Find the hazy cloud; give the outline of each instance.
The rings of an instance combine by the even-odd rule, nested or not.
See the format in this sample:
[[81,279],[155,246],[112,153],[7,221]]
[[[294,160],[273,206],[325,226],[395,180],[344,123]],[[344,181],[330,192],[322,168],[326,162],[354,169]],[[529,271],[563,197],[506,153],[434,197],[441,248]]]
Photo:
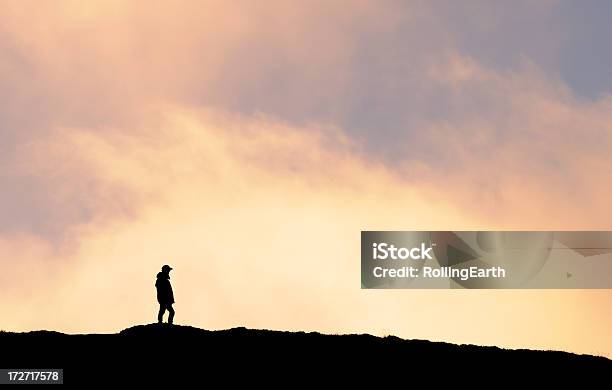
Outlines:
[[[610,352],[612,345],[602,345],[609,328],[608,292],[455,294],[416,292],[384,295],[358,290],[358,232],[367,229],[610,229],[608,205],[612,103],[605,87],[579,89],[575,73],[562,69],[573,38],[559,22],[567,16],[562,2],[496,4],[473,2],[459,8],[451,2],[219,2],[59,2],[5,2],[0,13],[0,254],[4,268],[0,303],[11,315],[0,324],[5,329],[48,327],[72,331],[113,330],[145,319],[152,312],[149,271],[170,260],[176,267],[177,294],[185,321],[211,327],[241,325],[295,329],[389,332],[408,336],[466,342]],[[588,339],[580,329],[600,323]],[[62,317],[46,315],[60,306]]]

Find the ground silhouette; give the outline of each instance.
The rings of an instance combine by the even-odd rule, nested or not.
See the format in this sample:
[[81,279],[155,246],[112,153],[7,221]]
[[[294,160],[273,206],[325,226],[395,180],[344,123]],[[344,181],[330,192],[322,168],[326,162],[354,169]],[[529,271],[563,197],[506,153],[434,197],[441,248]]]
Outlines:
[[405,340],[391,336],[382,338],[369,335],[327,335],[316,333],[275,331],[240,328],[212,331],[187,326],[150,324],[132,327],[115,334],[68,335],[50,331],[36,331],[24,333],[0,332],[0,368],[65,368],[64,383],[105,383],[167,381],[174,383],[219,379],[233,383],[285,376],[305,382],[323,374],[329,380],[359,379],[362,384],[371,381],[376,384],[391,379],[411,380],[424,375],[435,375],[436,382],[450,380],[464,373],[483,378],[487,375],[499,375],[499,379],[508,380],[515,376],[543,375],[552,378],[586,372],[607,375],[612,371],[612,361],[607,358],[553,351],[507,350],[499,348],[452,344],[419,340]]

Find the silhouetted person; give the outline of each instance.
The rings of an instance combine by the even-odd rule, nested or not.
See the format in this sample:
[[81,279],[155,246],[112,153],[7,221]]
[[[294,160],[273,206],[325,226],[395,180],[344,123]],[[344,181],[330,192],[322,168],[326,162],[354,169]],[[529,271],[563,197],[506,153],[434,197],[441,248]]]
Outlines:
[[175,312],[171,305],[175,303],[169,274],[172,269],[169,265],[164,265],[161,270],[157,275],[157,279],[155,284],[157,291],[157,299],[160,305],[158,316],[158,323],[163,323],[163,316],[166,310],[169,312],[168,323],[172,325]]

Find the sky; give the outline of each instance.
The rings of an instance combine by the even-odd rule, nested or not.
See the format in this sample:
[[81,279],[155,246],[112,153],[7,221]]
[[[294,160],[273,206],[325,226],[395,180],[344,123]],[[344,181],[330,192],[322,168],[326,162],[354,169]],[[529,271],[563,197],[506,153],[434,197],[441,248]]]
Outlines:
[[459,230],[464,229],[611,230],[612,56],[609,47],[611,4],[601,1],[334,1],[113,1],[0,1],[0,286],[1,330],[53,329],[73,333],[111,332],[156,319],[154,276],[163,264],[172,264],[178,323],[214,329],[237,326],[336,333],[364,333],[518,348],[555,349],[612,356],[612,295],[608,290],[442,291],[361,291],[359,244],[361,230]]

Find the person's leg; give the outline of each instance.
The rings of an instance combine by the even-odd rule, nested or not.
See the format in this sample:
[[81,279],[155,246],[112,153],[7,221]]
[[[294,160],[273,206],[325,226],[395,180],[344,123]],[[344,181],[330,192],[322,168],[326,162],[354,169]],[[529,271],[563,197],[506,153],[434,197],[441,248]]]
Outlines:
[[158,314],[158,323],[160,323],[160,325],[163,321],[163,316],[165,312],[166,308],[164,304],[160,304],[160,306]]
[[168,304],[167,307],[168,313],[169,311],[168,323],[171,324],[173,323],[173,320],[175,312],[172,306],[172,304]]

